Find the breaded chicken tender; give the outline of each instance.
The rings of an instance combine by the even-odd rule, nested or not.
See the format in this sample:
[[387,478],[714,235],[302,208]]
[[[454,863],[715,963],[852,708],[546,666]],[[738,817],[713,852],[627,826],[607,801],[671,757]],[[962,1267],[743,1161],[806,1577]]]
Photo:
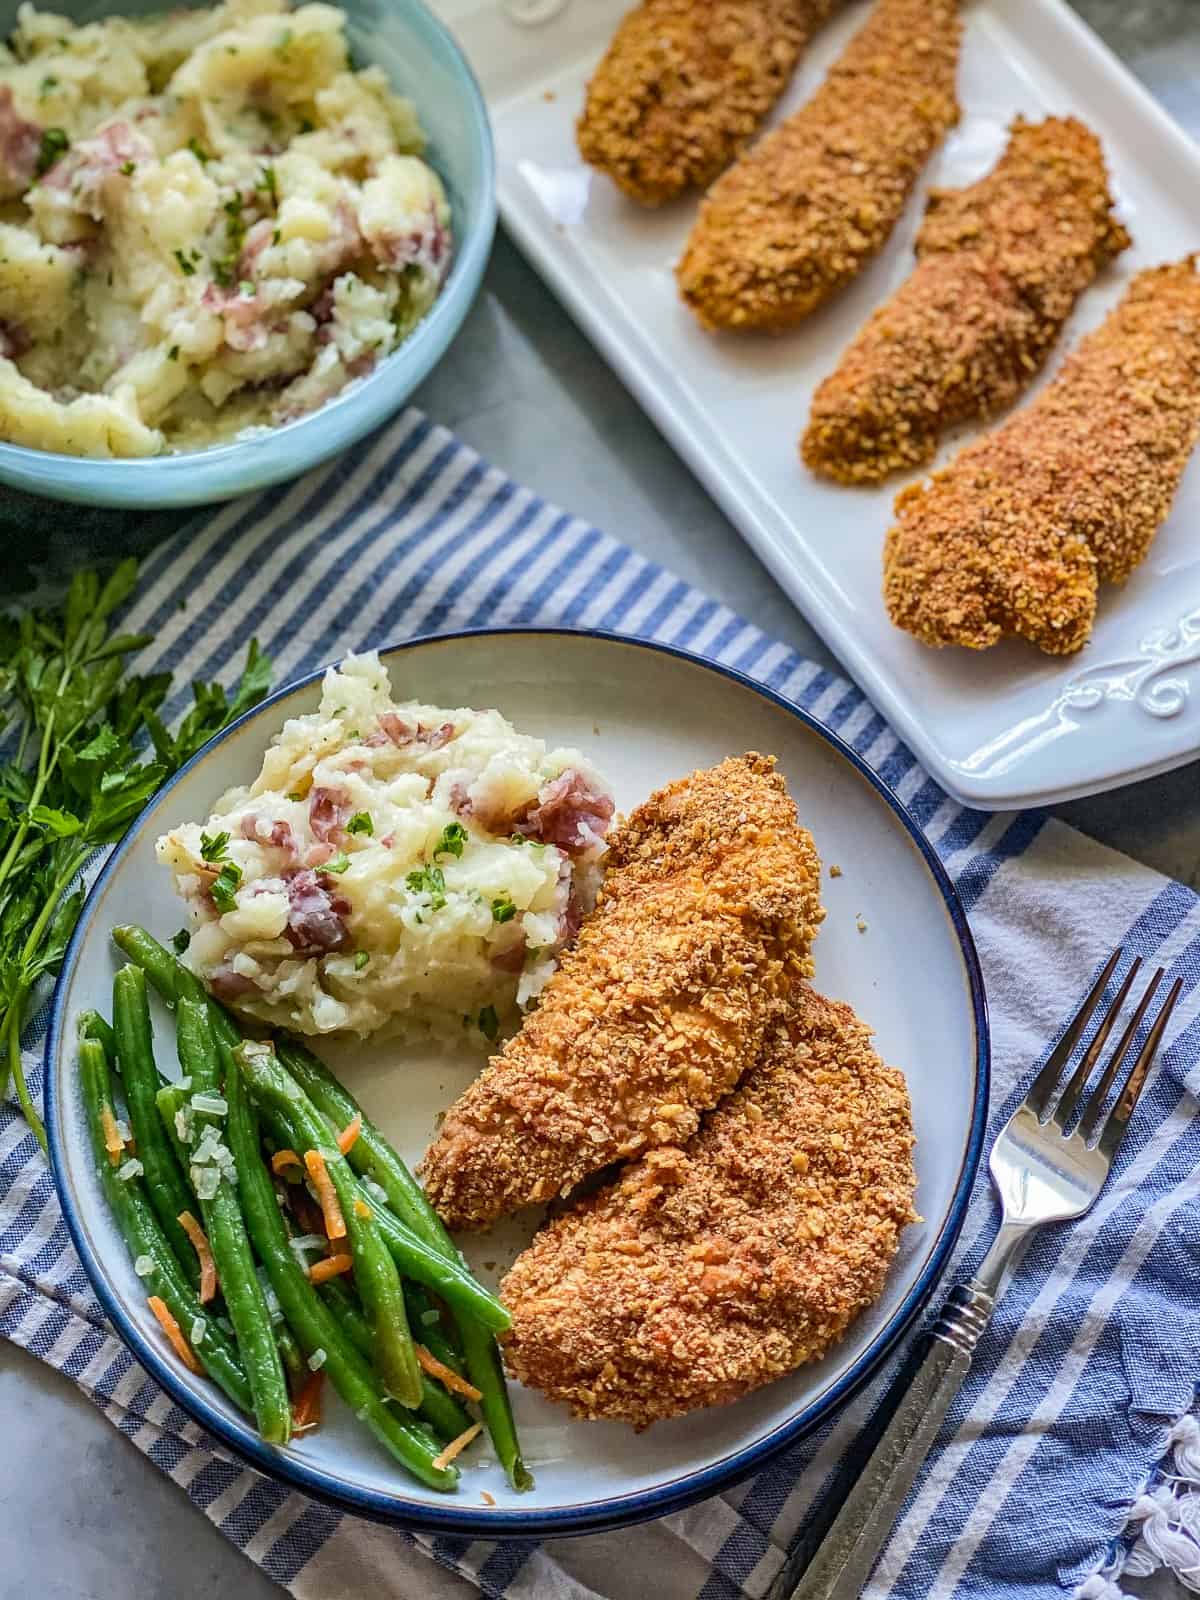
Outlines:
[[478,1228],[515,1209],[556,1197],[612,1161],[692,1136],[702,1112],[716,1104],[755,1059],[778,998],[811,971],[810,943],[824,914],[819,899],[819,859],[771,758],[750,754],[695,773],[655,794],[609,837],[609,871],[595,910],[543,992],[539,1007],[450,1111],[423,1164],[428,1197],[450,1227]]
[[743,148],[786,87],[806,42],[841,0],[644,0],[625,16],[590,83],[576,138],[584,160],[609,175],[628,196],[645,205],[660,205],[694,186],[707,186]]
[[658,1148],[625,1169],[615,1183],[579,1202],[538,1234],[507,1275],[500,1292],[514,1319],[504,1350],[512,1374],[585,1417],[624,1420],[638,1428],[697,1408],[729,1402],[824,1354],[880,1294],[903,1227],[915,1219],[912,1117],[904,1078],[875,1055],[868,1030],[846,1004],[823,998],[803,983],[769,1035],[760,1059],[687,1144]]
[[933,479],[900,492],[884,555],[884,596],[891,619],[926,644],[987,648],[1009,633],[1026,638],[1051,655],[1077,651],[1091,634],[1100,582],[1122,582],[1146,556],[1156,532],[1167,516],[1186,463],[1200,435],[1200,281],[1194,256],[1139,273],[1101,327],[1083,339],[1049,387],[996,431],[968,445]]
[[676,271],[681,296],[709,329],[778,331],[794,325],[855,276],[885,244],[928,157],[958,117],[955,82],[961,34],[957,0],[880,0],[810,101],[762,140],[711,188]]
[[872,482],[932,460],[942,431],[955,423],[993,413],[1012,403],[1043,364],[1078,298],[1104,266],[1130,242],[1114,216],[1100,141],[1075,118],[1050,118],[1035,124],[1017,118],[1001,160],[985,178],[964,189],[933,190],[916,244],[917,267],[902,287],[876,311],[815,394],[802,448],[803,459],[814,472],[844,483]]

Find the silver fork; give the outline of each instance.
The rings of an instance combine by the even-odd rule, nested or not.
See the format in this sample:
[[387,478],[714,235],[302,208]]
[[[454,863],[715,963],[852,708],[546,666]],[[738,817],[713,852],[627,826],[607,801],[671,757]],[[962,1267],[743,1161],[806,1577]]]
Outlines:
[[1057,1091],[1124,953],[1115,950],[1020,1105],[995,1141],[988,1166],[1003,1209],[999,1231],[974,1278],[952,1289],[940,1314],[889,1391],[858,1452],[826,1496],[824,1517],[818,1512],[770,1590],[772,1600],[858,1600],[949,1407],[970,1368],[973,1353],[986,1328],[1009,1266],[1031,1231],[1047,1223],[1079,1218],[1093,1206],[1106,1180],[1183,984],[1177,979],[1158,1010],[1106,1116],[1105,1109],[1164,973],[1159,969],[1140,998],[1095,1087],[1076,1121],[1086,1087],[1129,995],[1142,959],[1133,961],[1060,1095]]

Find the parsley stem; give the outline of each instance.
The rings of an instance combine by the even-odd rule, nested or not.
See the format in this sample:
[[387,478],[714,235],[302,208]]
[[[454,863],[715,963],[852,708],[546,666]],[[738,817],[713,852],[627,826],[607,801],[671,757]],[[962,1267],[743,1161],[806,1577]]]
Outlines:
[[[6,1052],[0,1064],[0,1096],[6,1094],[10,1079],[15,1087],[19,1104],[44,1152],[48,1154],[48,1146],[43,1122],[32,1102],[25,1075],[20,1043],[25,1011],[33,987],[27,978],[21,978],[3,1020],[7,1044]],[[57,876],[27,937],[20,956],[18,970],[24,972],[34,955],[62,896],[82,864],[87,852],[78,850],[73,852],[68,865]]]
[[7,1050],[3,1073],[5,1091],[10,1074],[15,1087],[20,1107],[44,1154],[48,1155],[48,1143],[43,1120],[32,1102],[25,1076],[20,1044],[21,1014],[28,996],[27,990],[21,988],[18,993],[6,1020]]

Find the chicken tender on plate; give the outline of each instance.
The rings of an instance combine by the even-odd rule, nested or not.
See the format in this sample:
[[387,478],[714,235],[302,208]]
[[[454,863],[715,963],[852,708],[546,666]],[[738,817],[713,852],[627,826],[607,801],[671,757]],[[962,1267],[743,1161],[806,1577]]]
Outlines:
[[810,101],[762,140],[712,187],[676,271],[681,294],[704,326],[714,329],[779,331],[798,322],[858,273],[885,244],[928,157],[959,116],[954,87],[962,28],[956,0],[880,0]]
[[660,205],[694,186],[706,186],[740,152],[785,88],[809,37],[841,0],[644,0],[624,17],[591,82],[576,134],[583,159],[608,175],[628,196],[645,205]]
[[449,1112],[423,1164],[428,1197],[450,1227],[479,1228],[510,1211],[560,1195],[608,1163],[692,1136],[702,1112],[717,1104],[756,1059],[774,1008],[811,968],[810,944],[824,913],[819,900],[819,859],[772,759],[752,753],[693,774],[656,793],[609,837],[609,870],[595,910],[545,987],[539,1007]]
[[624,1420],[638,1428],[704,1406],[729,1402],[824,1354],[880,1294],[903,1227],[915,1219],[912,1116],[903,1076],[879,1060],[866,1027],[848,1006],[822,997],[803,983],[770,1033],[758,1061],[688,1143],[658,1148],[625,1169],[614,1184],[582,1200],[539,1233],[508,1274],[500,1292],[514,1319],[504,1350],[512,1374],[585,1417]]
[[1052,655],[1077,651],[1091,635],[1100,582],[1121,582],[1141,563],[1170,508],[1183,471],[1200,434],[1200,281],[1194,256],[1139,273],[1102,325],[1083,339],[1046,390],[994,432],[968,445],[932,480],[901,491],[884,555],[884,595],[891,619],[926,644],[987,648],[1009,633],[1024,637]]
[[1075,118],[1049,118],[1035,125],[1018,118],[1000,162],[982,180],[964,189],[932,191],[916,245],[918,264],[906,283],[872,316],[815,395],[801,454],[812,471],[846,484],[874,481],[933,459],[941,432],[953,424],[995,412],[1012,403],[1041,367],[1079,297],[1103,267],[1130,242],[1125,229],[1114,219],[1101,143]]

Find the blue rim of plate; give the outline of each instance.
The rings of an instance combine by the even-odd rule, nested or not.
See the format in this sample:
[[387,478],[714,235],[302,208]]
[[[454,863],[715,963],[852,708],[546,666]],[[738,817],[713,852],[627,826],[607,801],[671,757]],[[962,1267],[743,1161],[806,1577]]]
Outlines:
[[605,630],[515,626],[422,635],[377,650],[384,661],[413,648],[500,636],[589,639],[662,654],[729,679],[791,715],[842,757],[891,809],[924,859],[956,932],[969,985],[976,1045],[972,1119],[953,1199],[917,1280],[885,1326],[850,1369],[816,1399],[750,1446],[652,1489],[550,1510],[467,1509],[407,1500],[403,1495],[350,1487],[282,1450],[265,1444],[250,1425],[231,1420],[185,1383],[166,1355],[143,1335],[110,1287],[58,1172],[64,1159],[59,1140],[54,1063],[63,1022],[63,1008],[80,949],[89,931],[92,911],[152,808],[220,744],[243,726],[323,677],[324,666],[278,689],[203,747],[154,797],[113,850],[90,891],[69,944],[55,993],[44,1053],[45,1109],[53,1177],[68,1228],[92,1287],[126,1345],[185,1412],[255,1469],[341,1511],[413,1530],[486,1539],[561,1537],[603,1531],[670,1514],[744,1479],[841,1410],[882,1365],[931,1296],[961,1231],[981,1158],[990,1084],[990,1035],[984,980],[964,907],[944,866],[907,808],[844,740],[794,703],[739,671],[678,647]]

